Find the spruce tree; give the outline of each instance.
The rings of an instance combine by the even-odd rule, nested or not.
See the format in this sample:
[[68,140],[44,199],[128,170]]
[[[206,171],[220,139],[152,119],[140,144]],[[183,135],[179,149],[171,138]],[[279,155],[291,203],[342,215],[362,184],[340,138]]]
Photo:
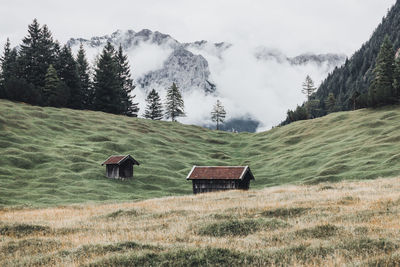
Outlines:
[[165,114],[167,119],[171,118],[172,121],[176,121],[177,116],[178,117],[185,116],[184,109],[184,102],[182,98],[181,94],[178,88],[174,82],[171,87],[168,89],[166,99],[166,112]]
[[144,116],[146,118],[154,120],[161,120],[163,116],[163,109],[160,96],[159,95],[155,89],[152,89],[147,96],[146,100],[147,104]]
[[107,42],[97,62],[94,72],[93,86],[94,88],[94,101],[93,106],[95,110],[97,110],[117,114],[121,114],[123,110],[121,106],[121,80],[119,74],[119,70],[117,61],[115,59],[115,50],[111,43]]
[[325,101],[325,105],[328,113],[330,113],[334,112],[336,103],[336,101],[335,97],[333,93],[329,93],[329,94],[326,100]]
[[35,18],[33,23],[28,26],[28,35],[23,39],[23,43],[20,50],[20,57],[22,70],[21,75],[25,78],[27,82],[31,83],[37,87],[44,87],[44,78],[48,69],[49,65],[54,63],[55,59],[54,48],[54,44],[52,36],[46,25],[41,28],[39,24]]
[[311,95],[315,92],[316,88],[313,81],[309,75],[307,75],[305,81],[302,85],[302,93],[306,95],[307,96],[307,100],[310,101],[311,99]]
[[22,41],[23,43],[20,47],[19,66],[20,64],[20,74],[21,78],[24,78],[27,82],[39,87],[44,85],[44,77],[45,75],[41,73],[39,65],[41,59],[39,45],[40,47],[41,31],[40,26],[37,20],[35,18],[32,23],[28,27],[28,34]]
[[79,48],[76,61],[77,63],[77,67],[79,82],[81,90],[82,96],[82,102],[83,108],[90,109],[92,108],[93,102],[93,92],[90,79],[90,72],[89,65],[87,61],[84,49],[82,43]]
[[69,94],[69,89],[64,82],[59,79],[56,69],[51,65],[50,65],[47,72],[45,76],[45,84],[43,89],[45,105],[53,106],[56,107],[60,107],[65,106],[68,100]]
[[222,104],[218,99],[215,105],[214,104],[213,110],[211,113],[211,118],[213,122],[216,122],[216,129],[219,130],[219,124],[224,122],[224,120],[226,116],[226,112]]
[[123,52],[122,45],[120,44],[118,51],[115,56],[118,66],[118,73],[120,81],[121,93],[121,100],[122,114],[130,116],[137,117],[139,109],[138,107],[138,103],[133,103],[133,98],[136,96],[131,96],[131,92],[136,88],[134,87],[130,72],[130,68],[127,56]]
[[393,77],[393,91],[397,99],[397,101],[400,97],[400,56],[396,56],[398,57],[395,60],[395,65]]
[[80,83],[77,64],[72,54],[72,52],[69,46],[65,45],[62,48],[57,59],[56,66],[57,71],[60,81],[64,82],[69,89],[70,97],[67,102],[67,106],[71,108],[78,109],[83,108],[83,96]]
[[396,95],[394,91],[393,84],[393,79],[395,68],[394,62],[395,52],[392,44],[388,36],[386,36],[382,44],[378,55],[376,61],[376,65],[374,69],[374,78],[371,85],[369,89],[369,99],[370,105],[374,107],[376,106],[393,103],[396,101]]
[[[16,79],[17,67],[17,52],[15,48],[13,49],[11,48],[11,44],[8,37],[5,45],[3,54],[0,58],[0,71],[1,69],[0,78],[0,98],[8,98],[11,100],[21,100],[19,99],[14,99],[18,96],[11,93],[13,92],[7,92],[9,91],[7,87],[11,79]],[[12,95],[14,96],[10,98],[6,96],[10,96]]]

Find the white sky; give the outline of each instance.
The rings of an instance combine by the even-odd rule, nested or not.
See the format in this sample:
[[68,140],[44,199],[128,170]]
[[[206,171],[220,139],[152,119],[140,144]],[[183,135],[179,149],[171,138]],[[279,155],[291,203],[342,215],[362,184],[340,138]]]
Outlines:
[[33,18],[37,18],[41,24],[47,24],[58,41],[64,42],[71,37],[89,37],[108,34],[118,29],[132,29],[137,31],[146,28],[169,34],[181,42],[192,41],[204,39],[216,42],[225,41],[235,43],[236,40],[245,40],[259,44],[278,48],[291,55],[307,51],[332,52],[350,54],[360,47],[362,43],[366,41],[387,11],[395,2],[395,0],[253,0],[115,0],[70,0],[66,1],[52,0],[0,0],[0,40],[2,44],[8,36],[14,45],[19,44]]
[[[51,0],[0,0],[0,48],[8,36],[11,40],[13,46],[18,45],[27,32],[27,27],[36,17],[40,24],[47,24],[57,40],[64,44],[70,37],[80,37],[87,38],[109,34],[118,29],[139,31],[146,28],[168,34],[181,42],[191,42],[204,39],[213,42],[229,42],[235,44],[234,48],[229,50],[222,61],[206,56],[210,64],[211,78],[217,85],[219,96],[227,110],[228,116],[239,116],[247,113],[262,122],[259,130],[269,129],[284,119],[287,109],[292,109],[305,100],[299,89],[306,74],[311,74],[317,86],[326,74],[316,67],[298,68],[272,63],[261,63],[255,60],[252,48],[262,46],[278,49],[288,56],[295,56],[304,52],[325,53],[343,53],[349,56],[369,38],[395,0],[225,0],[125,0],[96,0],[71,0],[67,1]],[[188,116],[181,121],[187,123],[201,124],[209,120],[209,109],[217,99],[198,95],[195,92],[184,99]],[[133,63],[133,76],[137,76],[136,70],[148,60],[137,57]],[[139,100],[143,106],[144,92],[136,91]],[[198,105],[199,101],[208,105]]]

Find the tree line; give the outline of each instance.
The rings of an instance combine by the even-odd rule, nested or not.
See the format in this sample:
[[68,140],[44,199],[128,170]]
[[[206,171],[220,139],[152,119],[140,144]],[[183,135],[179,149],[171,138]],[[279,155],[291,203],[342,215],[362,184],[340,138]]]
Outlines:
[[[61,46],[58,41],[54,40],[47,25],[41,26],[35,18],[28,28],[28,34],[23,39],[19,48],[12,48],[9,38],[5,44],[3,53],[0,58],[0,98],[24,102],[35,105],[59,107],[66,107],[76,109],[86,109],[130,116],[137,117],[139,112],[138,103],[133,102],[132,92],[135,88],[131,74],[127,55],[125,54],[121,44],[117,49],[108,41],[96,61],[93,70],[89,65],[84,48],[81,43],[76,58],[68,45]],[[152,89],[147,96],[144,117],[153,120],[170,119],[175,122],[178,117],[185,116],[184,101],[177,85],[173,83],[167,91],[165,109],[160,97],[156,90]],[[212,120],[217,123],[217,130],[227,114],[218,99],[212,113]]]
[[[292,119],[288,115],[281,125],[286,124],[299,119],[313,118],[323,116],[331,112],[338,111],[344,111],[377,106],[387,103],[397,103],[396,96],[390,99],[382,100],[381,96],[386,95],[382,98],[386,98],[389,91],[387,86],[386,93],[371,91],[377,75],[376,69],[381,48],[387,37],[395,49],[400,47],[400,23],[398,23],[400,14],[400,0],[396,2],[372,34],[370,39],[366,42],[341,66],[334,69],[322,83],[312,97],[315,102],[308,105],[312,105],[311,114],[305,114],[306,107],[306,103],[299,105],[296,109],[287,111],[292,115]],[[375,100],[370,98],[377,93]],[[394,90],[396,90],[396,84],[393,84]],[[326,104],[329,98],[329,105]]]
[[[355,90],[348,99],[348,106],[353,110],[360,108],[376,107],[400,103],[400,57],[396,52],[392,43],[388,35],[386,35],[381,46],[372,71],[373,75],[368,88],[367,92],[363,93]],[[286,118],[280,125],[288,124],[295,121],[316,118],[334,112],[342,110],[340,107],[340,101],[337,100],[333,92],[330,92],[326,98],[322,101],[316,95],[316,88],[310,76],[307,76],[303,86],[302,92],[307,95],[307,101],[293,110],[288,110]]]
[[124,53],[121,44],[117,50],[108,42],[99,56],[93,70],[90,69],[82,44],[80,47],[76,57],[74,57],[70,47],[66,45],[62,46],[52,38],[52,34],[46,25],[41,26],[35,18],[28,28],[28,34],[23,39],[19,48],[12,48],[8,38],[4,47],[4,51],[0,59],[0,98],[29,103],[35,105],[59,107],[66,107],[76,109],[89,109],[130,116],[137,116],[138,110],[138,103],[134,103],[131,94],[135,87],[131,77],[129,63],[127,57]]

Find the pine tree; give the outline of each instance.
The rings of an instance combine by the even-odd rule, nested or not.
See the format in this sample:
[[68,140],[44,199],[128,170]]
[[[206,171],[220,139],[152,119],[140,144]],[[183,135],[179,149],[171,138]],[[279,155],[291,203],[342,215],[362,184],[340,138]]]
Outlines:
[[24,78],[19,76],[20,71],[20,67],[18,59],[18,54],[15,48],[11,49],[11,45],[8,39],[7,41],[3,55],[1,58],[1,66],[0,66],[3,71],[0,80],[0,97],[15,101],[22,101],[27,102],[33,104],[41,104],[41,92],[37,89],[31,84],[26,82]]
[[330,113],[334,112],[336,103],[336,101],[335,97],[333,93],[329,93],[329,94],[326,100],[325,101],[325,105],[327,109],[327,112]]
[[138,103],[133,103],[133,99],[135,96],[131,97],[131,93],[135,88],[130,72],[130,68],[127,56],[123,52],[122,45],[120,44],[118,51],[115,56],[116,60],[118,64],[118,73],[120,81],[121,93],[121,102],[122,112],[120,113],[130,116],[136,117],[139,110]]
[[57,74],[57,72],[53,65],[50,65],[46,74],[45,79],[45,84],[43,89],[45,105],[53,106],[56,107],[60,107],[65,106],[68,100],[69,92],[68,88],[65,83],[60,80]]
[[23,44],[21,45],[19,58],[20,62],[20,76],[26,80],[27,82],[31,83],[35,86],[44,86],[44,75],[41,74],[39,68],[39,63],[41,59],[39,50],[41,34],[41,30],[38,22],[35,18],[32,23],[28,27],[28,35],[22,40]]
[[32,84],[37,87],[44,87],[44,79],[49,65],[54,63],[55,59],[54,50],[54,44],[52,36],[46,25],[41,28],[39,24],[35,18],[33,23],[28,26],[28,34],[23,40],[23,44],[21,45],[20,54],[21,76],[26,79],[26,81]]
[[400,97],[400,56],[396,56],[398,57],[395,60],[395,65],[393,77],[393,91],[397,99],[399,99]]
[[178,117],[185,116],[184,109],[184,102],[178,88],[174,82],[171,87],[168,89],[166,99],[166,114],[165,114],[167,119],[171,118],[172,121],[176,121],[177,116]]
[[146,100],[147,104],[144,116],[146,118],[154,120],[161,120],[163,116],[163,109],[160,96],[159,95],[155,89],[152,89],[147,96]]
[[211,118],[213,122],[216,122],[216,129],[219,130],[219,124],[224,122],[224,120],[226,116],[226,112],[222,104],[218,99],[215,105],[214,104],[213,110],[211,113]]
[[374,69],[374,78],[371,85],[369,89],[369,99],[370,105],[374,107],[376,106],[393,103],[396,101],[396,94],[393,87],[393,79],[395,68],[394,60],[395,52],[392,44],[388,36],[386,36],[382,44],[378,55],[376,61],[376,65]]
[[83,108],[91,109],[93,104],[93,99],[94,97],[90,79],[90,72],[89,65],[87,61],[84,49],[82,43],[78,51],[76,62],[77,62],[77,66],[79,81],[81,89],[82,97],[82,102]]
[[77,64],[72,54],[70,47],[65,45],[61,50],[57,59],[56,66],[57,71],[60,81],[64,82],[69,89],[70,93],[70,97],[67,102],[67,106],[71,108],[78,109],[83,108],[83,96],[80,83]]
[[95,110],[97,110],[117,114],[121,114],[123,109],[121,107],[121,80],[119,74],[118,64],[115,58],[115,48],[108,41],[100,56],[96,65],[95,70],[93,82],[94,92],[94,102],[93,106]]
[[354,91],[352,95],[351,96],[350,100],[352,105],[352,109],[355,110],[356,110],[357,105],[357,101],[361,94],[357,91]]
[[[8,83],[11,79],[16,78],[17,68],[17,52],[15,48],[13,49],[11,48],[11,44],[8,38],[5,45],[3,54],[0,58],[0,67],[1,71],[0,76],[0,98],[7,98],[7,95],[10,95],[11,92],[7,92],[9,88],[6,88]],[[19,99],[14,99],[14,97],[10,99],[13,100],[21,100]]]
[[313,81],[309,75],[307,75],[305,81],[302,85],[302,93],[306,95],[307,96],[307,100],[310,101],[311,99],[311,95],[315,92],[316,88]]

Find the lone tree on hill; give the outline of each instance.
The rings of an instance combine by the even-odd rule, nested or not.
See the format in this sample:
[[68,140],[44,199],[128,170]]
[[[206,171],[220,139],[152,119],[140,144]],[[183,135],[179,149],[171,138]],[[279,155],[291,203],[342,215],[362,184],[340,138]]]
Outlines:
[[147,96],[146,100],[147,104],[144,116],[146,118],[154,120],[161,120],[163,116],[163,110],[160,96],[159,95],[155,89],[152,89]]
[[224,122],[224,120],[226,116],[226,112],[222,104],[218,99],[215,105],[214,104],[213,110],[211,113],[211,118],[213,122],[216,122],[216,129],[219,130],[219,124]]
[[166,114],[165,114],[167,119],[171,118],[172,121],[176,121],[177,116],[178,117],[185,116],[184,109],[184,102],[178,88],[174,82],[171,87],[168,89],[166,99]]
[[374,107],[381,105],[394,103],[396,99],[396,94],[393,87],[393,80],[395,68],[395,52],[392,44],[388,36],[385,37],[376,60],[376,65],[373,71],[374,73],[374,78],[369,89],[368,94],[370,105]]
[[307,96],[307,100],[310,101],[312,95],[316,89],[316,88],[313,81],[309,75],[307,75],[305,81],[302,85],[303,87],[301,92]]

